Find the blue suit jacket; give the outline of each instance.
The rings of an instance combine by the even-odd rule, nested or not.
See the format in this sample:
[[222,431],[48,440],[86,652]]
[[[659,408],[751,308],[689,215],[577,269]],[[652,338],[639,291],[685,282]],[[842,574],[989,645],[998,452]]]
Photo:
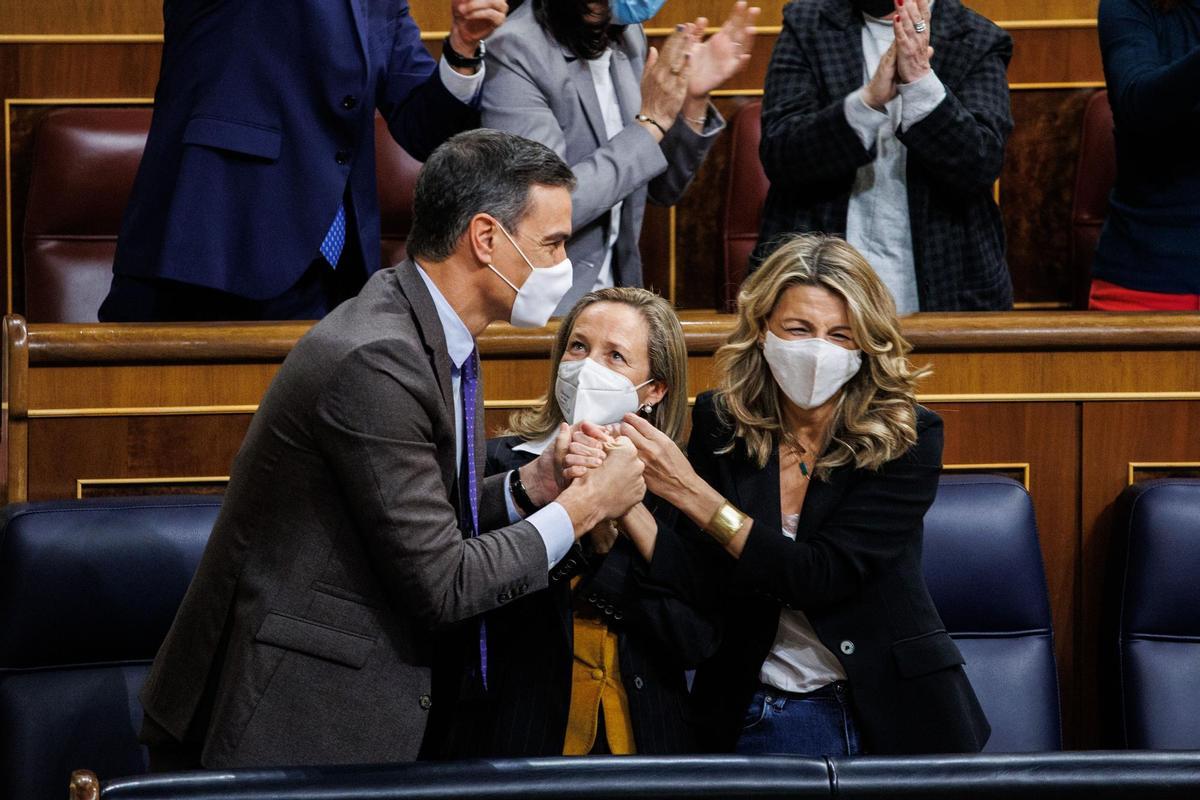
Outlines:
[[457,100],[444,87],[405,0],[165,0],[165,44],[151,130],[118,242],[113,272],[124,275],[168,278],[256,299],[272,298],[294,285],[315,257],[344,193],[356,230],[348,232],[347,248],[357,248],[369,274],[379,268],[380,223],[375,179],[374,112],[378,107],[397,142],[420,161],[451,134],[478,125],[478,112]]

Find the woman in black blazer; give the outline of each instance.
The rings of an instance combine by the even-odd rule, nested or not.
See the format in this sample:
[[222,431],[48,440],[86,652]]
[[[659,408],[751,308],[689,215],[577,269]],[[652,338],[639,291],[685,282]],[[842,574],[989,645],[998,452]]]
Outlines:
[[915,383],[925,372],[911,368],[888,291],[856,250],[840,239],[802,235],[785,242],[746,283],[740,293],[737,327],[716,358],[720,389],[697,399],[687,459],[671,441],[637,418],[627,415],[621,429],[641,451],[648,488],[680,510],[679,535],[655,542],[650,577],[700,604],[706,600],[721,609],[724,634],[715,656],[698,669],[692,693],[709,750],[827,755],[979,751],[991,731],[962,667],[963,658],[938,617],[921,572],[922,520],[935,495],[941,463],[942,425],[937,415],[915,404]]
[[[486,616],[490,669],[485,713],[470,718],[477,756],[527,756],[602,753],[666,754],[692,752],[697,748],[684,712],[687,695],[685,671],[711,653],[716,640],[710,623],[648,577],[647,559],[622,532],[627,520],[590,533],[551,571],[549,588],[517,600]],[[681,435],[687,418],[686,353],[681,327],[670,305],[652,292],[633,288],[609,288],[585,295],[564,318],[552,353],[551,392],[533,409],[513,415],[512,435],[488,441],[488,474],[521,467],[551,443],[562,421],[618,422],[625,411],[638,411],[669,440]],[[663,528],[661,540],[673,538],[674,510],[651,496],[627,518]]]

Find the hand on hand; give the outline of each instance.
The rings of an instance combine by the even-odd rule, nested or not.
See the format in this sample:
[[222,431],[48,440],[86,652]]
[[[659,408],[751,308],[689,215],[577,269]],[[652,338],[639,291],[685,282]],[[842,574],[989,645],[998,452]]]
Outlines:
[[[729,16],[718,32],[696,47],[693,53],[691,70],[688,85],[689,96],[693,99],[706,99],[709,93],[723,84],[750,62],[754,33],[754,25],[760,13],[759,7],[750,7],[747,2],[740,0],[734,4]],[[707,24],[707,19],[701,18],[696,21],[697,31],[702,34]]]
[[504,22],[508,9],[507,0],[451,0],[452,25],[450,35],[450,44],[458,54],[466,58],[474,57],[480,41],[484,40]]
[[898,88],[896,70],[896,45],[894,42],[881,58],[878,66],[870,81],[863,89],[863,99],[866,104],[877,111],[883,112],[888,102],[895,98],[898,93]]
[[644,465],[644,480],[649,491],[676,505],[676,501],[690,488],[697,486],[700,482],[685,454],[680,449],[676,443],[646,420],[634,414],[626,414],[621,425],[621,433],[632,442],[641,461]]
[[646,490],[646,484],[643,478],[644,466],[635,447],[624,437],[618,437],[602,446],[605,454],[600,465],[586,469],[576,482],[587,484],[596,492],[598,510],[602,519],[616,519],[623,516],[632,508],[643,500]]
[[897,0],[897,12],[893,19],[893,26],[895,31],[896,71],[898,81],[905,84],[913,83],[925,77],[931,70],[930,60],[933,52],[930,42],[931,17],[928,0]]

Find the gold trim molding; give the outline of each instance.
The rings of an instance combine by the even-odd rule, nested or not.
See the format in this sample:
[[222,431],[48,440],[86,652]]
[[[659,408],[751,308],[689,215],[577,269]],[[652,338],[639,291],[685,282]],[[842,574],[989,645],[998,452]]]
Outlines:
[[945,464],[941,467],[943,472],[985,472],[999,470],[1019,470],[1022,475],[1022,483],[1028,492],[1031,488],[1031,466],[1029,462],[1016,462],[1012,463],[969,463]]
[[228,484],[230,477],[226,476],[184,476],[137,478],[88,478],[76,480],[76,499],[83,499],[84,489],[90,487],[143,485],[152,486],[182,486],[206,484]]
[[240,405],[158,406],[104,408],[100,407],[82,408],[30,409],[27,415],[29,419],[94,418],[109,417],[148,416],[219,415],[254,414],[258,408],[257,404]]
[[1179,468],[1190,469],[1200,468],[1200,462],[1128,462],[1127,486],[1135,484],[1135,472],[1140,469],[1160,470],[1175,469]]

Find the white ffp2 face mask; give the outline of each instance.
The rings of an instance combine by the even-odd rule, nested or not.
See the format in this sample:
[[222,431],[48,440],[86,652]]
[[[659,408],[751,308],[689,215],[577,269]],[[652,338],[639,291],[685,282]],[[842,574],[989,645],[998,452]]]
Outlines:
[[637,390],[653,381],[648,380],[636,386],[625,376],[589,358],[560,362],[555,388],[555,396],[565,420],[573,425],[583,421],[604,425],[621,421],[625,414],[637,412],[639,406]]
[[569,257],[554,265],[546,267],[535,267],[505,229],[497,225],[531,270],[531,274],[519,289],[489,262],[488,267],[517,294],[510,315],[510,323],[516,327],[533,328],[546,325],[558,304],[570,288],[573,281],[573,268]]
[[776,382],[791,401],[801,408],[812,409],[821,406],[831,398],[859,371],[861,364],[861,349],[849,350],[820,338],[784,340],[767,331],[764,343],[764,354]]

